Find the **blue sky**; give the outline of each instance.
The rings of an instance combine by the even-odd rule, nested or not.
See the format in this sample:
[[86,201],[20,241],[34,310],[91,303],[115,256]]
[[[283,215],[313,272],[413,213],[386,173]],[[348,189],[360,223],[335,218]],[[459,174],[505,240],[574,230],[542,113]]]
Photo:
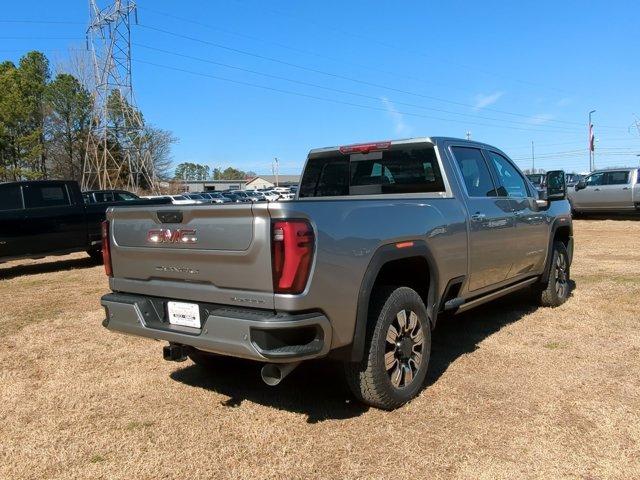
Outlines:
[[[582,171],[587,170],[587,112],[593,108],[597,142],[596,163],[597,167],[640,163],[640,133],[629,128],[640,113],[640,61],[639,38],[640,1],[495,1],[401,2],[325,0],[321,2],[234,0],[219,2],[139,0],[138,23],[132,30],[133,81],[137,101],[149,123],[171,131],[180,139],[174,148],[174,163],[186,161],[270,173],[272,157],[280,158],[280,173],[299,173],[309,148],[371,140],[436,135],[463,137],[470,130],[472,138],[502,147],[523,168],[531,167],[531,141],[535,142],[536,168]],[[83,48],[89,2],[64,0],[54,2],[24,0],[3,5],[0,21],[0,58],[16,60],[30,49],[43,50],[54,63],[64,64],[69,48]],[[70,23],[15,23],[22,20]]]

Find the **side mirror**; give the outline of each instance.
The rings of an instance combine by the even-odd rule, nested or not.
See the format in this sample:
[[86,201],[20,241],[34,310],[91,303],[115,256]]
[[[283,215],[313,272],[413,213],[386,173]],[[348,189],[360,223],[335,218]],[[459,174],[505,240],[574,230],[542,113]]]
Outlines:
[[566,199],[566,186],[565,175],[564,171],[560,170],[553,171],[546,172],[546,183],[547,187],[546,192],[546,197],[548,201],[561,200]]
[[580,180],[575,186],[575,190],[578,191],[583,189],[586,188],[586,183],[584,180]]

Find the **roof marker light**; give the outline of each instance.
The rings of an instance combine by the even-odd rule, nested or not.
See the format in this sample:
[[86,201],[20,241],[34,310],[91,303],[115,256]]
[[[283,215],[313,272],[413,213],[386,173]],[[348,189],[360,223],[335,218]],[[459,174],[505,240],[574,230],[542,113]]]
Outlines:
[[374,151],[386,150],[390,148],[392,142],[388,141],[384,141],[382,142],[376,142],[370,143],[341,146],[339,149],[342,154],[362,153],[365,154]]

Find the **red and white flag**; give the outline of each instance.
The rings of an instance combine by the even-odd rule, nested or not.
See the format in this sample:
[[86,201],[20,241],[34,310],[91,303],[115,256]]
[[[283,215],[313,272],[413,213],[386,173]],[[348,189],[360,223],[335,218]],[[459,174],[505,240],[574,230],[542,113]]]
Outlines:
[[595,147],[595,139],[594,135],[593,124],[590,124],[589,127],[589,149],[592,153],[594,151]]

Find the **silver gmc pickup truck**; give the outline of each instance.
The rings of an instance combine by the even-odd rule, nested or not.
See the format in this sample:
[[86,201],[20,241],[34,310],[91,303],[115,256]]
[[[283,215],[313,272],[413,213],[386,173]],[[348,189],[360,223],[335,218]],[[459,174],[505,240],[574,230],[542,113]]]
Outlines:
[[221,354],[264,362],[262,378],[274,386],[303,360],[325,357],[343,361],[348,382],[358,399],[379,408],[394,409],[418,394],[428,369],[432,331],[440,315],[459,313],[524,287],[537,289],[542,306],[558,306],[567,299],[570,289],[569,275],[573,248],[572,224],[563,171],[548,172],[546,193],[539,193],[504,153],[489,145],[457,139],[431,137],[315,149],[309,153],[296,200],[288,202],[216,205],[165,206],[109,210],[103,229],[103,256],[112,291],[101,299],[107,315],[102,325],[111,330],[166,341],[164,356],[168,361],[190,358],[199,365],[212,365]]

